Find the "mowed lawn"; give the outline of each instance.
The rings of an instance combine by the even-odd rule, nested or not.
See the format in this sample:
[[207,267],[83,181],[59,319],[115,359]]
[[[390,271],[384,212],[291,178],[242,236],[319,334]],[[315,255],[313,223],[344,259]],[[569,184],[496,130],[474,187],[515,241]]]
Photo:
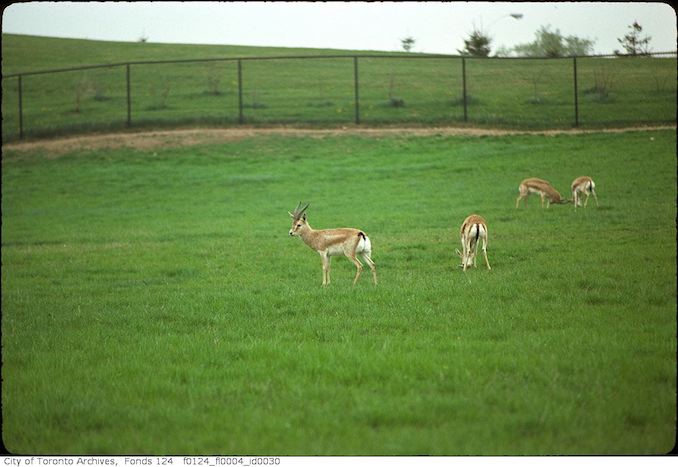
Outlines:
[[[482,454],[664,454],[674,446],[676,417],[676,131],[647,132],[548,136],[447,137],[271,136],[189,147],[84,150],[65,154],[6,150],[2,162],[2,407],[4,444],[14,454],[449,455]],[[370,235],[380,283],[373,287],[368,270],[353,288],[354,266],[343,257],[332,260],[332,285],[323,289],[320,257],[289,232],[289,212],[300,201],[309,202],[308,219],[313,228],[358,227]],[[573,178],[590,174],[597,183],[600,205],[576,210],[569,204],[540,209],[538,197],[519,210],[514,207],[519,182],[530,175],[547,179],[566,197]],[[488,219],[490,272],[481,264],[463,274],[455,254],[461,221],[473,212]]]

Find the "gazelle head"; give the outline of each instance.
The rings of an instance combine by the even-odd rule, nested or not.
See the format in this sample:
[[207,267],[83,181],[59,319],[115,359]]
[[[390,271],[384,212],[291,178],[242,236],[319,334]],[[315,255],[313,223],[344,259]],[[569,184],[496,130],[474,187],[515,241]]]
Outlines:
[[299,235],[302,228],[307,225],[306,221],[306,217],[305,210],[310,206],[307,203],[302,209],[301,205],[301,201],[299,203],[293,212],[288,212],[292,219],[292,225],[288,235],[293,236]]
[[466,262],[466,267],[472,267],[473,265],[474,252],[470,251],[467,258],[465,260],[463,254],[462,252],[461,252],[457,249],[455,249],[456,254],[461,258],[461,263],[458,267],[464,268],[464,259]]

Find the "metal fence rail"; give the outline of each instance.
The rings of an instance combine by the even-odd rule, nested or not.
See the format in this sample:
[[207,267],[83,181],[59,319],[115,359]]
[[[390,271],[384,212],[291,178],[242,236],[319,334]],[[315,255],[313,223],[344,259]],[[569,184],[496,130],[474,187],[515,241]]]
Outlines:
[[470,123],[526,127],[601,126],[623,124],[676,122],[676,52],[662,52],[639,57],[609,55],[557,58],[481,58],[444,55],[343,55],[243,57],[126,62],[8,74],[3,75],[3,139],[125,127],[205,123],[223,125],[285,123],[308,124],[441,124]]

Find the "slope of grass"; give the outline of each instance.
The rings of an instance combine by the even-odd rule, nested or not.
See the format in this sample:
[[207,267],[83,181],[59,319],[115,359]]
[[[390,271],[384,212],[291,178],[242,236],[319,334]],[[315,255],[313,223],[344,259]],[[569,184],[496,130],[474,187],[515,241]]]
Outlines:
[[[2,34],[3,74],[36,71],[131,61],[151,61],[222,58],[231,57],[312,55],[335,54],[347,54],[357,52],[335,49],[242,46],[234,45],[171,44],[147,42],[99,41],[95,40],[75,39],[9,34]],[[389,54],[385,52],[369,51],[362,51],[362,53],[379,54]]]
[[[55,158],[48,154],[5,152],[2,175],[2,246],[3,440],[12,453],[103,454],[107,453],[312,455],[487,454],[643,454],[668,452],[675,441],[676,385],[676,133],[667,131],[547,137],[268,137],[191,148],[81,151]],[[322,289],[319,256],[289,234],[289,211],[299,200],[310,201],[309,221],[314,228],[353,226],[366,230],[372,241],[381,284],[373,288],[367,274],[352,288],[353,266],[343,258],[333,259],[331,287]],[[528,176],[548,178],[564,195],[571,181],[583,173],[596,179],[601,206],[575,212],[571,205],[542,210],[534,199],[526,210],[513,208],[519,181]],[[473,211],[489,220],[491,272],[480,268],[463,273],[457,267],[458,225]]]

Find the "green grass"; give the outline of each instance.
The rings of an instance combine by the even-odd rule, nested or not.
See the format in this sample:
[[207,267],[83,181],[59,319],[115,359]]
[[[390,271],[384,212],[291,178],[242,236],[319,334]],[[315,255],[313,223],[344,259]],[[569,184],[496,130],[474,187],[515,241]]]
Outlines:
[[[454,137],[264,137],[206,146],[141,150],[119,149],[75,152],[59,156],[40,152],[4,151],[2,166],[2,250],[3,440],[12,453],[94,454],[386,455],[543,454],[648,454],[669,452],[675,440],[676,388],[676,134],[671,131],[568,136]],[[310,202],[309,221],[314,228],[349,226],[365,229],[372,240],[380,283],[374,288],[367,273],[351,288],[354,268],[345,258],[334,258],[331,286],[323,290],[320,257],[299,240],[288,236],[290,210],[301,200]],[[549,179],[564,195],[575,176],[589,174],[597,183],[600,206],[575,211],[571,205],[542,209],[534,198],[527,209],[514,209],[518,182],[529,175]],[[464,273],[457,267],[458,227],[472,211],[488,219],[490,272],[481,267]]]
[[[242,62],[243,122],[251,125],[302,124],[321,126],[352,125],[355,121],[355,92],[353,51],[336,50],[128,43],[46,38],[4,34],[3,39],[3,74],[90,65],[144,61],[298,55],[348,55],[344,58],[286,59]],[[524,128],[572,127],[575,121],[573,63],[571,59],[490,60],[466,59],[467,117],[470,124]],[[406,59],[387,53],[378,53],[384,57],[359,59],[359,110],[361,123],[376,125],[421,124],[464,125],[462,60],[458,58],[426,58]],[[240,121],[237,62],[131,65],[130,71],[131,122],[136,127],[191,125],[237,125]],[[579,124],[585,127],[618,126],[676,123],[676,57],[659,58],[579,58],[578,63]],[[127,125],[127,91],[125,66],[22,77],[23,130],[26,138],[87,131],[102,131],[123,128]],[[3,138],[8,141],[19,137],[18,78],[3,79]]]

